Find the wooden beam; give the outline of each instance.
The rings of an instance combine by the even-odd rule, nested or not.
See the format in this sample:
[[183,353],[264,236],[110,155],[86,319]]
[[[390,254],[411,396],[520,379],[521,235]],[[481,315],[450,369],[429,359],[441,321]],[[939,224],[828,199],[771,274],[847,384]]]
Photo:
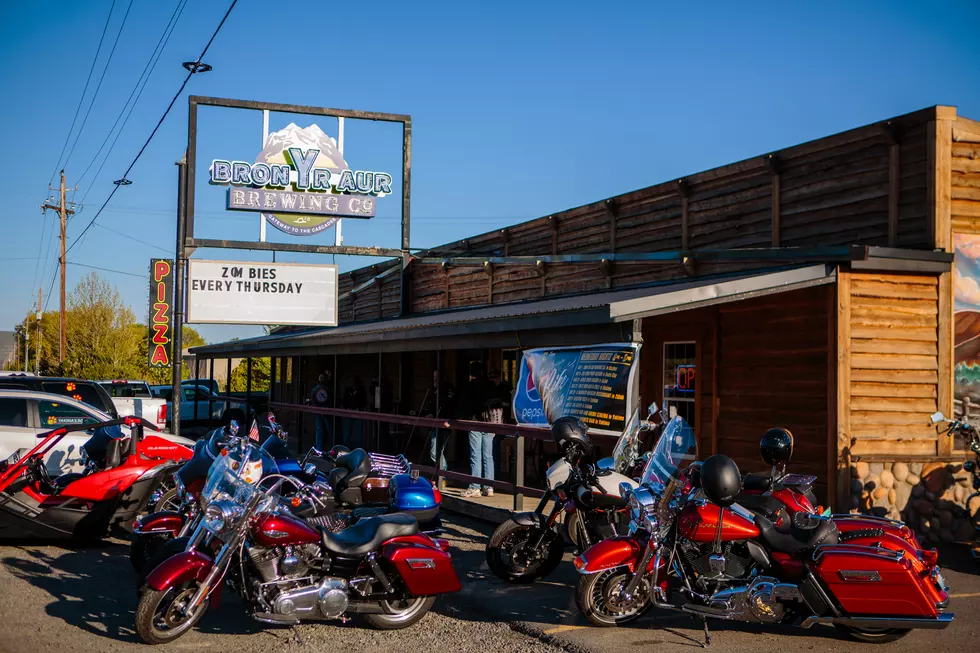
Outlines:
[[939,118],[937,114],[937,119],[927,123],[927,200],[929,204],[929,224],[931,239],[936,249],[951,251],[952,243],[951,211],[952,173],[952,120]]
[[[851,358],[850,354],[851,322],[851,273],[838,268],[838,280],[836,286],[836,350],[836,407],[835,414],[836,420],[835,457],[837,510],[850,511],[850,485],[850,376]],[[828,484],[833,482],[828,478]]]
[[558,255],[558,216],[550,216],[548,220],[551,233],[551,255]]
[[770,154],[765,157],[765,164],[771,175],[771,215],[772,247],[779,247],[781,239],[780,228],[781,221],[780,208],[781,182],[780,177],[780,162],[778,156],[774,154]]
[[494,264],[488,262],[484,265],[488,273],[488,298],[487,302],[489,305],[493,305],[494,282]]
[[[940,275],[939,281],[937,341],[938,369],[937,406],[939,411],[948,416],[953,416],[954,384],[954,341],[953,332],[955,320],[954,314],[953,287],[953,272],[947,272]],[[941,437],[937,443],[937,455],[951,455],[952,449],[952,437]]]
[[677,188],[681,198],[681,213],[682,249],[685,250],[689,249],[689,208],[690,186],[686,180],[682,179],[677,181]]
[[[827,286],[828,315],[827,370],[828,382],[827,405],[827,442],[826,465],[828,496],[826,505],[832,507],[837,505],[838,483],[830,482],[838,472],[838,465],[837,422],[838,393],[843,392],[850,393],[850,387],[838,388],[837,368],[838,354],[838,337],[837,284]],[[847,472],[849,477],[849,468]]]
[[719,364],[720,358],[719,345],[721,325],[721,312],[717,306],[713,308],[714,317],[713,332],[712,337],[713,347],[712,358],[713,368],[712,391],[712,414],[711,437],[711,451],[712,455],[718,453],[718,427],[720,411],[720,373]]
[[612,199],[607,199],[604,203],[609,219],[610,228],[609,229],[609,233],[610,251],[615,253],[617,248],[617,207],[615,201]]
[[509,256],[510,235],[509,230],[505,228],[500,230],[501,237],[503,241],[503,254],[505,257]]

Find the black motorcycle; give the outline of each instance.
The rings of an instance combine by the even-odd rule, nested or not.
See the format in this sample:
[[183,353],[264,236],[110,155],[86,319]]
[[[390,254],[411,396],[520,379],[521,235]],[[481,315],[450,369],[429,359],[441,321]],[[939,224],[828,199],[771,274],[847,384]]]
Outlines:
[[[952,436],[959,432],[969,443],[969,447],[974,454],[975,460],[968,460],[963,463],[963,469],[972,474],[972,486],[975,491],[965,500],[965,504],[968,508],[970,503],[975,497],[980,496],[980,432],[970,423],[947,419],[942,413],[938,412],[932,415],[932,423],[937,424],[944,424],[942,435]],[[976,531],[970,546],[971,553],[975,559],[980,560],[980,509],[969,517]]]
[[[486,549],[486,557],[489,568],[498,577],[511,583],[527,583],[548,576],[560,563],[567,543],[572,545],[576,553],[586,550],[598,541],[625,533],[629,520],[626,501],[620,495],[619,487],[623,482],[635,488],[638,484],[632,477],[644,458],[639,455],[641,433],[657,428],[649,421],[641,421],[636,412],[619,438],[612,457],[593,462],[591,456],[592,446],[583,426],[576,426],[574,418],[561,418],[552,427],[552,435],[562,456],[546,472],[546,491],[534,511],[518,513],[500,525],[491,536]],[[654,414],[656,405],[650,405],[650,416]],[[562,428],[571,423],[572,428]]]

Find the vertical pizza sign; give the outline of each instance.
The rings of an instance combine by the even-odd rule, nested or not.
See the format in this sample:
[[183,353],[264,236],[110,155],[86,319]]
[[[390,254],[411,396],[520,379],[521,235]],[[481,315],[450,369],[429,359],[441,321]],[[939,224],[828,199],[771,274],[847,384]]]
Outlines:
[[168,259],[151,259],[150,264],[149,312],[148,329],[148,364],[150,368],[162,368],[171,366],[171,344],[173,333],[172,317],[173,277],[173,261]]

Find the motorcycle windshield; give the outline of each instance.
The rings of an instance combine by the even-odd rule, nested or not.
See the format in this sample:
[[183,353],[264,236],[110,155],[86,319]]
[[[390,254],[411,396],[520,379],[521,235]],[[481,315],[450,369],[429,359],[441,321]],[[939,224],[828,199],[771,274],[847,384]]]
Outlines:
[[614,462],[614,469],[617,473],[624,474],[631,465],[638,455],[638,436],[640,424],[638,409],[627,423],[622,434],[618,440],[612,454]]
[[697,443],[693,430],[687,422],[680,416],[675,416],[667,424],[663,430],[662,434],[643,471],[641,483],[647,485],[668,485],[671,480],[680,481],[682,472],[697,459]]
[[209,471],[203,494],[204,499],[208,502],[226,500],[241,504],[245,504],[259,491],[255,486],[261,475],[262,460],[251,461],[248,456],[238,456],[230,452],[218,456]]

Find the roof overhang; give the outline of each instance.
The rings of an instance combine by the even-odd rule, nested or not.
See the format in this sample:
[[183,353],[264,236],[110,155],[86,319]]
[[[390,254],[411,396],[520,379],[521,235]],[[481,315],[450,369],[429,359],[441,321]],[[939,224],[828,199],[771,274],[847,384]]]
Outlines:
[[609,303],[610,319],[619,322],[670,313],[776,293],[790,291],[835,282],[837,275],[836,266],[826,265],[817,265],[715,282],[679,290],[668,290],[645,296]]

